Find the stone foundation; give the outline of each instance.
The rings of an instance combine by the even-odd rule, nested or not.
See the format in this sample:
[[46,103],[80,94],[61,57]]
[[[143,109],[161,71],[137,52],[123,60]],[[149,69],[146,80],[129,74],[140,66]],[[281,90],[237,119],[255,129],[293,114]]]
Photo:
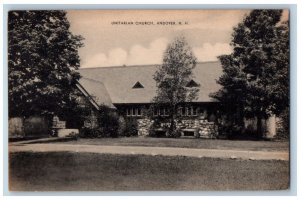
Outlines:
[[142,119],[137,119],[138,129],[138,136],[147,136],[149,135],[149,131],[150,127],[154,121],[150,119],[146,118]]
[[217,136],[218,132],[217,133],[217,128],[214,122],[208,122],[207,120],[203,119],[188,119],[186,120],[181,120],[181,122],[177,122],[177,128],[184,129],[196,129],[199,134],[199,137],[206,138],[214,138]]
[[199,133],[200,137],[207,138],[216,138],[217,134],[218,136],[218,131],[217,127],[214,122],[204,122],[199,125]]
[[[202,119],[186,119],[182,120],[176,120],[176,127],[179,129],[195,129],[198,134],[199,132],[199,137],[202,138],[215,138],[218,134],[217,127],[214,122],[208,122],[208,120]],[[145,118],[143,119],[137,119],[138,127],[138,135],[141,136],[148,136],[150,127],[154,121],[155,120],[147,119],[149,118]],[[161,127],[167,127],[171,124],[167,123],[161,123]]]

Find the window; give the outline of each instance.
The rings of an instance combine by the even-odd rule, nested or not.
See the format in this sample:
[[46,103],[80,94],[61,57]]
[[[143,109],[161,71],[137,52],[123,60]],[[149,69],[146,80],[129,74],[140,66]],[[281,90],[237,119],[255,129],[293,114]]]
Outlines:
[[184,116],[196,116],[198,115],[197,108],[198,107],[193,106],[190,106],[186,107],[180,107],[179,110],[179,115]]
[[197,116],[197,107],[192,107],[193,109],[192,114],[193,116]]
[[186,87],[198,87],[201,85],[197,83],[193,80],[191,80],[191,81],[187,83]]
[[137,116],[141,116],[141,108],[136,108],[136,112]]
[[169,109],[165,108],[155,108],[154,111],[153,115],[154,113],[154,116],[169,116]]
[[154,116],[158,116],[160,114],[158,112],[159,110],[155,108],[154,110],[154,114],[153,112]]
[[144,88],[144,87],[138,80],[138,83],[137,81],[133,87],[132,86],[133,89]]
[[132,112],[131,110],[132,114],[132,116],[135,116],[136,115],[136,111],[135,113],[136,109],[135,108],[131,108]]
[[132,108],[127,108],[126,111],[126,115],[129,116],[141,116],[142,115],[141,108],[139,107],[130,107]]
[[185,116],[185,111],[184,107],[180,107],[179,110],[179,115],[181,116]]
[[128,116],[132,115],[130,113],[130,109],[128,107],[126,110],[126,115]]
[[186,107],[186,114],[187,116],[191,116],[192,114],[192,107]]

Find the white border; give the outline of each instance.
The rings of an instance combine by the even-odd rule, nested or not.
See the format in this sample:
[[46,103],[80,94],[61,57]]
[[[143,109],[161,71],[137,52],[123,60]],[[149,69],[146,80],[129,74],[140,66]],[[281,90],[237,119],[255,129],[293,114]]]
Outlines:
[[[41,2],[37,0],[35,1],[28,1],[4,0],[2,5],[6,3],[11,4],[15,4],[14,6],[21,8],[26,8],[28,9],[33,7],[49,9],[56,9],[68,7],[74,9],[75,7],[78,9],[85,7],[94,9],[98,6],[104,7],[108,8],[114,6],[111,4],[122,4],[123,1],[110,0],[106,0],[101,2],[103,4],[110,4],[105,6],[97,5],[95,8],[95,5],[86,5],[87,4],[92,4],[97,2],[89,0],[84,1],[74,0],[68,0],[63,2],[58,0],[54,0],[50,1],[48,0]],[[0,57],[4,67],[0,67],[0,77],[3,77],[4,80],[0,80],[0,85],[2,90],[0,102],[2,106],[2,109],[0,121],[0,126],[7,130],[7,117],[3,111],[8,109],[3,106],[7,103],[7,93],[5,94],[5,81],[5,70],[6,64],[3,59],[6,54],[2,53]],[[298,110],[296,107],[298,94],[297,93],[297,87],[299,83],[297,80],[297,76],[299,72],[296,70],[298,54],[293,53],[292,57],[295,63],[295,68],[292,72],[291,77],[292,82],[291,93],[293,97],[292,100],[293,108]],[[242,2],[237,0],[227,1],[226,2],[228,4],[222,5],[226,8],[235,8],[235,6],[241,7],[243,5],[249,7],[254,7],[258,8],[268,2],[256,0],[251,2],[247,1]],[[224,196],[223,195],[246,195],[248,194],[238,193],[233,194],[229,192],[223,192],[223,194],[217,192],[213,192],[209,195],[221,195],[220,198],[225,199],[240,199],[240,197]],[[296,43],[296,33],[298,32],[299,26],[298,27],[299,18],[296,12],[294,18],[298,18],[292,23],[297,23],[297,30],[294,30],[294,37],[291,44],[292,49],[296,51],[297,49],[298,43]],[[178,7],[181,8],[188,7],[187,3],[188,4],[199,3],[195,0],[185,0],[184,2],[172,1],[172,3],[177,4],[185,4]],[[297,0],[288,0],[284,1],[274,0],[269,2],[273,4],[298,4]],[[1,49],[5,52],[4,46],[5,44],[3,32],[3,16],[1,16]],[[208,4],[222,4],[225,2],[223,0],[206,0],[201,3]],[[143,1],[143,4],[153,3],[160,4],[166,4],[161,0]],[[261,195],[265,197],[254,197],[259,198],[269,199],[264,195],[280,195],[277,193],[270,193],[266,192],[265,194],[261,193],[256,195]],[[115,193],[111,195],[146,195],[142,193],[129,194],[131,193],[125,193],[119,194]],[[133,8],[137,5],[126,5],[116,5],[120,8]],[[295,110],[292,110],[291,116],[293,120],[295,125],[296,121],[296,114]],[[3,137],[0,136],[0,148],[5,149]],[[35,197],[26,196],[25,199],[30,199],[41,198],[36,196],[38,193],[34,194],[30,194],[35,196]],[[190,195],[188,194],[182,194],[175,192],[177,193],[169,193],[168,195]],[[125,3],[129,3],[142,4],[138,1],[128,1]],[[82,193],[72,194],[75,195],[94,195],[90,193],[83,194]],[[297,132],[297,127],[296,126],[292,127],[295,135]],[[3,190],[3,182],[1,180],[0,186],[2,194]],[[3,166],[4,165],[0,164],[0,170],[3,174]],[[270,198],[274,199],[282,198],[284,196],[279,196]],[[2,163],[3,160],[3,154],[0,154],[0,159]],[[296,178],[297,174],[292,174],[291,178]],[[65,196],[59,197],[54,197],[60,199],[65,199]],[[1,13],[5,14],[3,8],[1,6]],[[166,195],[165,193],[158,193],[155,195]],[[217,197],[206,197],[206,199],[213,199]],[[221,5],[216,5],[214,8],[218,9]],[[157,6],[157,8],[165,7],[166,5]],[[297,140],[299,143],[299,137],[292,138]],[[5,136],[5,130],[0,132]],[[172,197],[172,199],[177,199],[181,197]],[[73,4],[78,4],[76,5],[65,5],[70,3]],[[30,3],[31,5],[25,5],[23,3]],[[297,161],[297,166],[299,166],[299,158]],[[19,198],[17,197],[4,197],[7,198]],[[296,190],[299,191],[299,183]],[[48,3],[57,3],[57,5],[50,4]],[[133,198],[128,196],[124,199]],[[68,194],[57,194],[59,195],[70,195]],[[17,5],[18,3],[22,3],[23,5]],[[52,198],[48,196],[42,198]],[[85,3],[85,5],[78,5],[83,3]],[[198,5],[191,8],[197,8]],[[254,195],[250,192],[248,195]],[[244,198],[252,198],[250,197],[241,197]],[[290,141],[295,143],[296,145],[296,141]],[[208,195],[205,191],[204,195]],[[153,4],[148,6],[153,7]],[[96,197],[88,197],[91,198],[98,198]],[[38,5],[32,5],[32,4],[40,4]],[[233,4],[240,4],[238,5],[231,5]],[[297,118],[297,125],[299,121]],[[198,199],[200,197],[193,197]],[[110,194],[101,194],[104,195],[108,195]],[[196,195],[202,195],[200,194],[193,194]],[[295,197],[288,197],[290,198],[296,198]],[[41,5],[42,2],[45,5]],[[116,197],[119,199],[119,196]],[[295,95],[297,94],[297,98]],[[71,197],[72,199],[75,197]],[[114,199],[115,197],[111,197]],[[199,5],[202,6],[206,5]]]

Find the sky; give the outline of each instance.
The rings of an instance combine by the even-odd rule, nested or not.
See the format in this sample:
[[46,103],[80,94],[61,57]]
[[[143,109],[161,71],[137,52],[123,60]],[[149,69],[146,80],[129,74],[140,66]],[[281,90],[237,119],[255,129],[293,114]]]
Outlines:
[[[110,66],[160,64],[168,43],[172,42],[173,38],[179,36],[184,36],[187,40],[199,62],[212,61],[217,61],[217,56],[231,53],[232,49],[230,45],[232,30],[250,11],[248,10],[68,10],[67,17],[70,22],[70,28],[73,34],[84,36],[84,47],[79,49],[79,53],[81,60],[81,68],[107,67]],[[285,11],[284,15],[288,15]]]

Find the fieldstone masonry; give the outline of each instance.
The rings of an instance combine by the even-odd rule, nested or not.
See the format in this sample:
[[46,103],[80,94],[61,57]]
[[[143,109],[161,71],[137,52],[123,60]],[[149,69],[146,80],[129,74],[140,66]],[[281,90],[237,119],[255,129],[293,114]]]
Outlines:
[[139,119],[137,120],[138,128],[138,136],[145,136],[149,135],[149,131],[150,127],[154,121],[148,118],[142,118],[144,119]]
[[[217,127],[214,122],[208,122],[208,120],[204,119],[185,119],[183,120],[177,120],[176,123],[176,127],[180,129],[192,129],[196,130],[199,135],[200,138],[216,138],[216,137],[218,133]],[[149,135],[149,131],[150,127],[154,121],[150,119],[146,118],[142,119],[138,119],[137,121],[138,125],[138,135],[141,136],[145,136]],[[161,123],[161,127],[167,126],[170,124],[165,123]]]

